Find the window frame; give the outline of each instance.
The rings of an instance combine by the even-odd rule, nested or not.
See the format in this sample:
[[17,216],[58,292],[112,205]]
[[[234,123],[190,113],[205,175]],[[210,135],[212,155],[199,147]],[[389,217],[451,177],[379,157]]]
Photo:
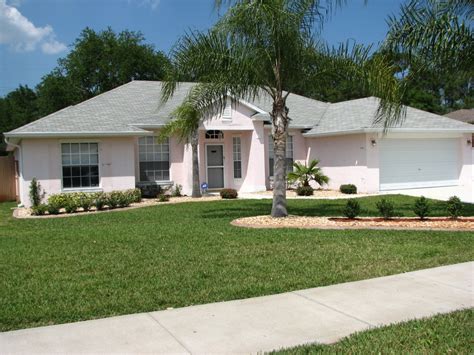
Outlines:
[[[224,135],[224,131],[219,129],[209,129],[211,130],[206,130],[204,136],[205,140],[213,142],[214,141],[223,141],[225,137]],[[212,136],[215,135],[215,137]],[[209,133],[209,137],[208,135]]]
[[[170,143],[170,139],[166,137],[166,144],[168,147],[167,153],[168,157],[168,179],[162,180],[142,180],[141,166],[139,165],[142,163],[147,163],[164,162],[164,160],[148,160],[141,161],[141,153],[145,153],[145,156],[148,152],[147,151],[143,152],[140,152],[140,146],[147,146],[164,145],[164,143],[156,143],[157,136],[145,136],[143,137],[139,137],[137,141],[137,151],[138,157],[137,161],[138,167],[138,184],[153,184],[158,183],[168,182],[172,181],[171,176],[171,160]],[[151,137],[153,138],[153,144],[149,144],[148,140],[146,139]],[[142,139],[146,140],[145,144],[139,144]],[[156,173],[157,169],[154,169],[154,177],[156,177]],[[163,150],[161,148],[159,154],[163,154]],[[152,154],[156,154],[153,147],[153,152],[149,152]],[[166,171],[162,169],[158,171]]]
[[[61,191],[68,192],[78,192],[85,191],[87,192],[102,191],[102,178],[101,149],[101,142],[97,140],[83,139],[74,139],[72,140],[60,140],[59,143],[60,162],[59,166],[61,183]],[[79,148],[81,143],[93,144],[97,144],[97,159],[98,181],[98,186],[80,187],[64,187],[63,156],[63,144],[79,144]],[[80,164],[75,166],[81,166]],[[68,166],[73,166],[71,165],[65,165]]]
[[[240,135],[235,135],[233,136],[232,137],[232,157],[233,179],[238,181],[242,179],[243,178],[243,174],[242,153],[242,140]],[[240,177],[236,177],[235,174],[236,172],[235,165],[236,161],[240,163]],[[239,143],[238,144],[239,150],[237,153],[239,157],[238,161],[235,159],[236,155],[235,146],[236,148],[235,139],[238,139]]]

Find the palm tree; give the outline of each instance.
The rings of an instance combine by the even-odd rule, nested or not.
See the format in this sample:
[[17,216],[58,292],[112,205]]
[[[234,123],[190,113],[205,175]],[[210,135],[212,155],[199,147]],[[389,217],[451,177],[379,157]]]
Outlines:
[[301,186],[310,186],[310,182],[313,181],[317,182],[321,187],[329,182],[329,178],[323,173],[321,168],[317,166],[319,164],[319,160],[312,160],[309,165],[305,164],[301,164],[300,162],[295,162],[293,165],[294,170],[288,173],[288,179],[290,182],[299,181],[301,184]]
[[[345,1],[339,0],[229,0],[224,2],[230,8],[210,31],[187,33],[177,44],[171,54],[173,68],[165,80],[162,100],[166,101],[171,97],[180,81],[191,79],[200,83],[195,86],[200,98],[197,108],[203,116],[223,110],[228,96],[237,99],[251,100],[263,96],[270,97],[273,104],[270,113],[274,151],[274,181],[272,217],[287,217],[285,155],[286,139],[291,118],[290,109],[287,105],[287,99],[291,92],[303,92],[314,84],[316,76],[334,72],[365,83],[371,94],[382,98],[377,118],[389,123],[401,117],[401,110],[398,86],[393,69],[381,56],[369,61],[369,51],[359,46],[343,46],[335,50],[316,42],[317,24],[322,25],[331,8]],[[321,60],[315,64],[313,60],[315,51],[320,53]],[[216,0],[216,4],[219,9],[224,1]]]
[[202,121],[202,118],[199,112],[195,107],[190,95],[184,102],[173,111],[172,116],[173,119],[164,127],[160,131],[158,139],[161,140],[171,136],[177,136],[180,141],[191,145],[192,153],[192,197],[197,198],[201,197],[199,174],[198,144],[199,140],[199,127]]
[[423,59],[425,65],[434,68],[446,68],[452,72],[467,71],[472,75],[474,64],[474,31],[472,27],[472,22],[474,18],[474,3],[470,0],[411,0],[401,6],[399,17],[393,16],[389,18],[390,29],[385,42],[385,47],[392,51],[402,53],[410,59],[414,57]]

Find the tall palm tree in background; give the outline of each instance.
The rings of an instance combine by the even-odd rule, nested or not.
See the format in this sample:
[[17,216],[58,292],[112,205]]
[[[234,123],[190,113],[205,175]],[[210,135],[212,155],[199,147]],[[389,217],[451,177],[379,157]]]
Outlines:
[[[218,10],[226,6],[227,11],[212,29],[206,32],[194,32],[186,34],[177,44],[171,54],[173,69],[164,83],[162,100],[166,101],[171,97],[180,81],[189,80],[200,82],[195,86],[193,106],[204,117],[224,109],[228,97],[250,101],[258,97],[267,96],[272,100],[272,109],[270,113],[274,151],[274,181],[272,217],[287,217],[285,155],[288,126],[291,119],[291,107],[287,107],[287,99],[291,92],[302,92],[314,85],[316,77],[335,73],[365,83],[368,91],[373,95],[381,98],[377,119],[384,120],[387,127],[402,116],[399,87],[392,66],[381,56],[370,58],[370,49],[359,46],[342,45],[338,48],[333,49],[317,41],[323,23],[335,8],[342,4],[344,0],[231,0],[227,1],[215,0]],[[316,62],[314,53],[318,53]]]

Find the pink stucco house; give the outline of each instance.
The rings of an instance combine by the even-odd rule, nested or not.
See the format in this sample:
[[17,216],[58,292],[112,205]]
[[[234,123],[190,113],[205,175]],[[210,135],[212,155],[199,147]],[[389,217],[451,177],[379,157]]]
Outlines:
[[[181,184],[185,194],[191,193],[191,148],[172,137],[167,142],[159,143],[152,137],[169,120],[170,114],[190,90],[192,83],[182,83],[170,101],[160,106],[161,82],[133,81],[86,101],[59,111],[5,134],[9,149],[13,150],[19,166],[21,203],[29,206],[28,189],[31,179],[37,177],[47,194],[71,191],[107,191],[135,188],[139,183]],[[379,100],[373,97],[330,104],[291,94],[288,98],[291,119],[287,148],[288,167],[294,161],[320,160],[320,165],[331,180],[329,187],[335,189],[346,183],[356,184],[360,192],[413,192],[428,195],[433,188],[447,196],[456,194],[468,201],[473,200],[473,159],[471,139],[474,126],[445,117],[407,107],[406,119],[384,135],[381,126],[373,123]],[[231,100],[222,115],[208,120],[202,125],[200,135],[200,181],[208,183],[210,189],[234,188],[241,192],[254,192],[271,188],[273,154],[272,150],[270,117],[271,103],[267,97],[262,97],[251,102]]]

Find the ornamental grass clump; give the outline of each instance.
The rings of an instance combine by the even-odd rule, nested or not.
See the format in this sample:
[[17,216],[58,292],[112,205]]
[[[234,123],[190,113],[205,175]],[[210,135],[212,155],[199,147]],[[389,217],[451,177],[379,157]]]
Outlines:
[[357,200],[353,199],[349,199],[347,202],[345,207],[343,211],[343,215],[348,218],[350,219],[354,219],[359,215],[361,211],[360,204]]
[[430,209],[430,205],[427,199],[423,196],[420,197],[420,198],[416,200],[414,206],[413,211],[421,220],[425,220],[428,215],[429,215]]
[[461,214],[463,207],[463,205],[460,199],[456,196],[452,196],[447,202],[447,212],[449,216],[453,219],[457,219]]
[[380,214],[383,218],[384,220],[388,220],[393,218],[395,216],[395,212],[394,205],[391,201],[384,198],[383,198],[375,204]]

